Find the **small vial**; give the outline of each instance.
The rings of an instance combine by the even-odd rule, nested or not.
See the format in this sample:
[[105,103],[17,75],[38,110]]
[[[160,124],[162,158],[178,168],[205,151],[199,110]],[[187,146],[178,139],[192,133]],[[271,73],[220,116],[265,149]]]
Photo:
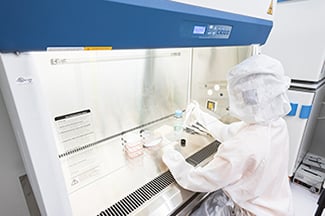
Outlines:
[[180,142],[181,146],[184,147],[186,146],[186,140],[185,139],[181,139]]

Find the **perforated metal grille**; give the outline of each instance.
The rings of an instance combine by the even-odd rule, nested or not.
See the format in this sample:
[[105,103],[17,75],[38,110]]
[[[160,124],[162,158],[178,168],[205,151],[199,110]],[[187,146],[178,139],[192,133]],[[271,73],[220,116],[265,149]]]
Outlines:
[[188,158],[187,157],[186,161],[194,166],[196,166],[204,160],[216,152],[218,147],[220,143],[217,141],[216,141],[212,143],[194,154]]
[[[154,179],[135,191],[125,197],[116,203],[104,210],[100,212],[97,216],[124,216],[129,214],[142,205],[165,188],[174,182],[176,182],[172,175],[169,171],[167,171]],[[219,142],[214,142],[194,154],[190,157],[186,159],[188,162],[195,166],[211,155],[216,152],[219,144]]]

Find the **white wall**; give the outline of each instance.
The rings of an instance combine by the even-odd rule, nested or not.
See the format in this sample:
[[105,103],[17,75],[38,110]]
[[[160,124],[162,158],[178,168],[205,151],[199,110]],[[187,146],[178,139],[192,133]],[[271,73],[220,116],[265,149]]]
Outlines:
[[19,177],[20,176],[25,174],[25,170],[18,148],[16,141],[9,118],[3,99],[1,92],[0,93],[0,170],[1,174],[0,187],[0,215],[9,216],[26,216],[30,215],[27,207],[22,189],[20,184]]
[[325,0],[302,0],[300,1],[291,1],[278,4],[275,12],[274,25],[266,44],[262,48],[262,52],[280,60],[283,64],[285,71],[292,79],[300,80],[317,81],[321,75],[322,77],[321,71],[325,58]]

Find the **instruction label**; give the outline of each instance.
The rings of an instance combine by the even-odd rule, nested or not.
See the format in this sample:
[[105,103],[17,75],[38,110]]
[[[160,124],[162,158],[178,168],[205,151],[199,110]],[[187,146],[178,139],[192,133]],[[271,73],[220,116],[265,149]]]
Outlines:
[[81,151],[78,151],[79,148],[95,141],[95,133],[93,127],[92,118],[90,109],[77,112],[71,113],[64,115],[55,117],[55,121],[58,137],[60,141],[58,145],[60,152],[74,152],[69,154],[61,160],[67,187],[69,192],[72,192],[82,187],[88,183],[96,179],[100,174],[101,166],[96,156],[98,154],[95,149],[85,149]]
[[84,145],[95,141],[95,135],[92,122],[91,113],[90,109],[77,112],[55,117],[55,121],[58,135],[60,142],[59,150],[64,152],[65,151],[71,150]]
[[102,171],[101,164],[97,158],[98,152],[94,149],[86,149],[86,150],[78,152],[74,154],[68,156],[62,159],[61,163],[62,162],[64,173],[66,184],[69,193],[70,193],[79,189],[86,185],[95,180],[100,176]]

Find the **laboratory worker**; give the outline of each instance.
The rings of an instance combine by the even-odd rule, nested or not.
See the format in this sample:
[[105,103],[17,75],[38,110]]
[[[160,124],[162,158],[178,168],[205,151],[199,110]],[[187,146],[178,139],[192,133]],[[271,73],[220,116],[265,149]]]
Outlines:
[[243,216],[251,215],[264,216],[289,216],[293,215],[292,197],[289,182],[288,174],[289,140],[286,122],[283,118],[290,110],[290,104],[287,96],[290,80],[284,73],[283,65],[277,60],[263,54],[250,57],[232,68],[227,75],[230,113],[240,120],[230,124],[224,124],[207,111],[203,111],[196,102],[192,102],[187,106],[185,116],[185,124],[190,125],[196,124],[204,126],[214,138],[221,142],[216,153],[211,161],[203,166],[194,167],[185,161],[181,153],[172,148],[165,151],[162,158],[179,185],[186,189],[197,192],[210,192],[210,195],[190,214],[200,216],[226,216],[230,215]]

